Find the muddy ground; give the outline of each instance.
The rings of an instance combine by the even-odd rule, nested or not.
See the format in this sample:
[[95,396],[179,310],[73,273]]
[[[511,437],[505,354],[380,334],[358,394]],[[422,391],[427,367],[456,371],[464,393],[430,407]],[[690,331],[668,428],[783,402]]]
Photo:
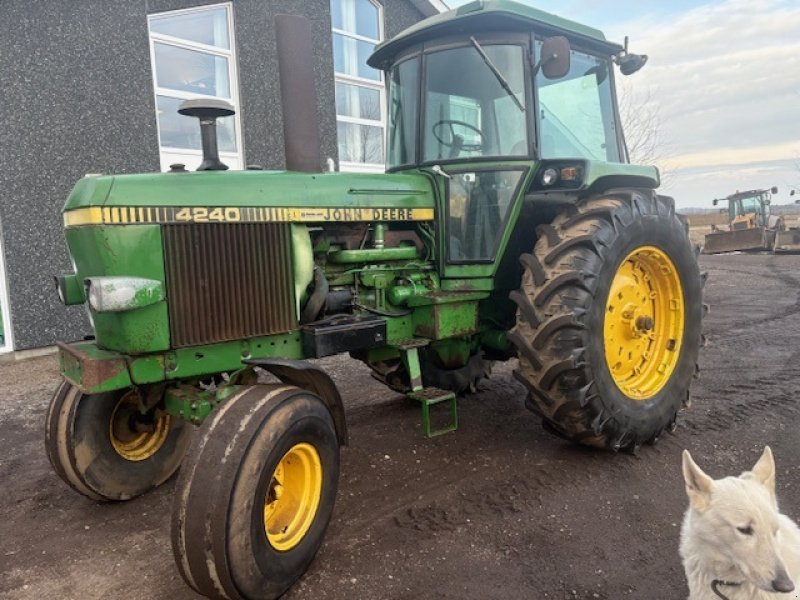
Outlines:
[[[347,402],[352,444],[343,450],[339,497],[325,544],[306,576],[287,596],[290,600],[399,599],[593,599],[684,600],[687,592],[677,552],[680,519],[686,503],[679,469],[681,449],[689,448],[714,477],[749,469],[766,443],[772,445],[778,464],[778,485],[783,511],[800,518],[800,452],[798,396],[800,381],[800,256],[729,255],[701,258],[710,274],[706,291],[712,310],[705,323],[709,341],[702,358],[702,373],[694,387],[694,406],[682,413],[677,430],[635,457],[586,450],[560,441],[543,431],[534,415],[523,408],[523,390],[511,376],[512,365],[504,365],[474,394],[460,401],[460,431],[430,441],[421,434],[419,409],[374,382],[363,367],[345,359],[326,360]],[[97,505],[74,493],[52,473],[42,447],[44,412],[58,377],[53,356],[0,366],[0,597],[12,599],[195,599],[173,567],[168,531],[172,481],[145,497],[127,503]]]

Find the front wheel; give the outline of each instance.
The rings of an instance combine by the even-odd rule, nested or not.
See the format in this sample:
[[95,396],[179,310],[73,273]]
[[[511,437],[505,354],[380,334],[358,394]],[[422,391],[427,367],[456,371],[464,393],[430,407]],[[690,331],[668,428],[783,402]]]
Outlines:
[[621,195],[586,199],[545,226],[533,252],[521,258],[525,271],[522,288],[511,296],[518,306],[518,323],[511,336],[520,354],[517,378],[528,387],[531,407],[541,415],[548,429],[575,442],[614,449],[635,448],[654,440],[675,421],[678,410],[688,401],[689,386],[695,373],[701,339],[702,281],[695,254],[682,224],[675,215],[672,201],[649,191],[631,191]]
[[143,415],[139,410],[138,393],[132,389],[96,394],[86,394],[66,380],[62,380],[51,400],[47,413],[45,431],[45,448],[53,470],[71,487],[88,498],[99,501],[126,500],[136,497],[163,483],[177,471],[191,439],[192,426],[155,407]]
[[252,385],[234,394],[204,421],[190,449],[176,487],[172,520],[172,542],[174,557],[182,577],[197,592],[210,598],[268,600],[278,598],[306,571],[322,542],[335,502],[339,468],[339,447],[333,420],[323,401],[309,392],[285,385]]

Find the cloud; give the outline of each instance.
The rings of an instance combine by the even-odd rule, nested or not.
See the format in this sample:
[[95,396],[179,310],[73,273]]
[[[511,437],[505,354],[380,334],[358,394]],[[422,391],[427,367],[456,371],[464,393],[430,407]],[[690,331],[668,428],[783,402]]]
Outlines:
[[[634,102],[649,97],[660,105],[661,130],[659,138],[665,140],[668,158],[658,165],[671,171],[663,192],[675,196],[679,206],[708,205],[707,199],[728,194],[738,189],[800,184],[800,171],[792,160],[800,159],[800,3],[796,0],[642,0],[610,0],[602,4],[585,0],[540,0],[530,3],[539,8],[602,29],[609,39],[620,41],[629,34],[631,51],[650,55],[646,67],[631,77],[617,76],[621,94],[629,90]],[[463,4],[465,0],[452,0],[451,4]]]
[[[800,2],[783,0],[726,0],[690,9],[665,22],[646,15],[618,25],[618,31],[636,32],[631,44],[632,51],[649,53],[649,64],[627,82],[636,100],[645,96],[646,91],[661,104],[662,135],[670,141],[670,157],[661,165],[675,171],[665,190],[679,197],[682,205],[700,202],[703,198],[731,193],[738,186],[728,179],[732,172],[720,173],[718,166],[735,167],[736,181],[747,187],[769,186],[764,173],[754,171],[748,166],[759,161],[777,161],[769,175],[790,183],[800,183],[800,174],[790,160],[800,153]],[[701,183],[717,190],[708,197]],[[747,186],[744,176],[753,176],[753,184]],[[704,169],[709,177],[699,175]]]

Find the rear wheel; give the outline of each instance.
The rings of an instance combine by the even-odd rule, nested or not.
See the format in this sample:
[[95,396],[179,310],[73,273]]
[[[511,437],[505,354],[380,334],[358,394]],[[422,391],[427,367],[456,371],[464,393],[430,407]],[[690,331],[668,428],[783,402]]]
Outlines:
[[76,491],[94,500],[126,500],[142,494],[166,481],[179,467],[191,438],[192,426],[156,408],[144,414],[139,413],[138,393],[131,389],[88,395],[64,379],[53,395],[46,418],[45,446],[49,460],[55,472]]
[[245,388],[231,397],[204,421],[190,449],[176,488],[172,521],[172,542],[174,556],[182,577],[196,591],[210,598],[269,600],[279,597],[306,571],[322,542],[335,502],[339,468],[339,447],[332,416],[321,399],[305,390],[283,385],[254,385]]
[[649,192],[632,191],[624,195],[588,199],[557,216],[552,224],[544,226],[533,252],[520,258],[525,268],[522,288],[511,296],[519,307],[518,322],[511,336],[519,352],[519,368],[514,375],[528,387],[531,408],[540,413],[547,428],[565,438],[586,444],[614,449],[633,448],[654,440],[675,422],[677,411],[688,401],[689,387],[696,368],[701,339],[702,283],[695,254],[680,220],[675,216],[672,201]]

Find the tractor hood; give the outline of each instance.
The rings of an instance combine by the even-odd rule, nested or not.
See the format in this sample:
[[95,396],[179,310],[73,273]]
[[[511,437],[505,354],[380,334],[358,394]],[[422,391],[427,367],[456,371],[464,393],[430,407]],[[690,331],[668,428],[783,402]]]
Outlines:
[[[236,214],[224,208],[268,210],[272,208],[282,209],[264,220],[303,222],[322,222],[330,220],[404,220],[408,209],[418,209],[432,218],[433,198],[431,183],[427,176],[416,173],[401,174],[303,173],[283,171],[206,171],[200,172],[147,174],[87,177],[77,183],[65,204],[65,225],[70,226],[110,223],[170,222],[183,220],[179,214],[187,208],[221,209],[220,216]],[[345,211],[350,209],[354,211],[334,215],[332,211]]]

